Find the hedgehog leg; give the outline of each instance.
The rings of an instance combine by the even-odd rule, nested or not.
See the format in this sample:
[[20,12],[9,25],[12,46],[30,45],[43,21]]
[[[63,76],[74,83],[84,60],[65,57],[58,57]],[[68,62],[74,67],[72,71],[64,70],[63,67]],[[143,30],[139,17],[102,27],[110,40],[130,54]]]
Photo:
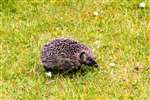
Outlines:
[[67,74],[73,70],[72,68],[66,70],[65,69],[64,74]]
[[63,72],[70,74],[68,73],[75,73],[79,70],[81,66],[78,62],[75,61],[73,62],[67,67],[68,69]]
[[64,71],[64,74],[70,74],[75,73],[81,68],[79,67],[75,67],[77,68],[72,67]]

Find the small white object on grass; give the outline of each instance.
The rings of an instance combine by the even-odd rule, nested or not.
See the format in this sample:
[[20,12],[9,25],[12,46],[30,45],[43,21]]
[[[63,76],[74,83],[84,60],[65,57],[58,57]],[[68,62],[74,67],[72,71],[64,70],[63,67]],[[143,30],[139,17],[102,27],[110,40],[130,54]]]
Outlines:
[[112,67],[116,66],[116,64],[114,63],[110,63],[109,66]]
[[96,46],[96,48],[100,48],[101,44],[100,46],[100,41],[95,41],[94,43]]
[[140,9],[141,8],[145,8],[145,4],[146,3],[142,2],[140,3],[139,4]]
[[63,20],[63,17],[60,17],[61,20]]
[[50,72],[48,72],[44,74],[48,75],[47,76],[51,78],[52,77],[52,73]]
[[98,16],[100,14],[96,11],[94,11],[93,14],[94,16]]

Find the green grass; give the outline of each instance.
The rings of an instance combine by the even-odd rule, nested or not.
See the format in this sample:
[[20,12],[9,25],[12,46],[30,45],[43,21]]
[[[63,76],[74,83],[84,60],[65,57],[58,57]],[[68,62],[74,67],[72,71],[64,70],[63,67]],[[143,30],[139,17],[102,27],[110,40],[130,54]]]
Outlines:
[[[14,100],[33,100],[31,99],[38,100],[46,99],[55,100],[113,100],[146,100],[150,99],[150,0],[145,1],[146,7],[142,9],[137,6],[143,0],[65,0],[61,1],[53,0],[1,0],[0,13],[1,22],[0,25],[0,70],[1,74],[0,87],[1,99],[5,100],[9,99]],[[88,70],[83,77],[79,71],[73,78],[56,74],[52,79],[45,76],[44,70],[40,62],[40,52],[42,45],[46,43],[54,37],[71,37],[93,48],[95,54],[101,70]],[[100,14],[94,17],[93,13],[95,10]],[[115,63],[115,66],[111,67],[109,63]]]

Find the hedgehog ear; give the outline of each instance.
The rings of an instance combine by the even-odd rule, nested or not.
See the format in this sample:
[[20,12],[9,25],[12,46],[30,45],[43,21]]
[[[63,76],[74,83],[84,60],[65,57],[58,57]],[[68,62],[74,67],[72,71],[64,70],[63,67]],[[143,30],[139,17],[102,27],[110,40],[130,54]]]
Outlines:
[[85,61],[86,59],[86,57],[85,52],[81,52],[80,55],[80,59],[81,61]]

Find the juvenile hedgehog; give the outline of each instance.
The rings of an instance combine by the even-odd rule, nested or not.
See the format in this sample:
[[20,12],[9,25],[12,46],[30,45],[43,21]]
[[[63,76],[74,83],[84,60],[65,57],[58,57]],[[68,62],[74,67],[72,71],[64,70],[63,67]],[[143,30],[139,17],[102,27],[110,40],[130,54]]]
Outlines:
[[92,66],[98,67],[97,63],[96,62],[95,58],[91,50],[91,49],[84,45],[79,43],[79,42],[69,39],[61,38],[57,38],[47,44],[43,46],[42,50],[41,59],[43,65],[46,71],[54,72],[55,71],[60,72],[64,72],[66,73],[71,72],[71,71],[80,69],[82,64],[88,65],[90,66],[94,65]]

